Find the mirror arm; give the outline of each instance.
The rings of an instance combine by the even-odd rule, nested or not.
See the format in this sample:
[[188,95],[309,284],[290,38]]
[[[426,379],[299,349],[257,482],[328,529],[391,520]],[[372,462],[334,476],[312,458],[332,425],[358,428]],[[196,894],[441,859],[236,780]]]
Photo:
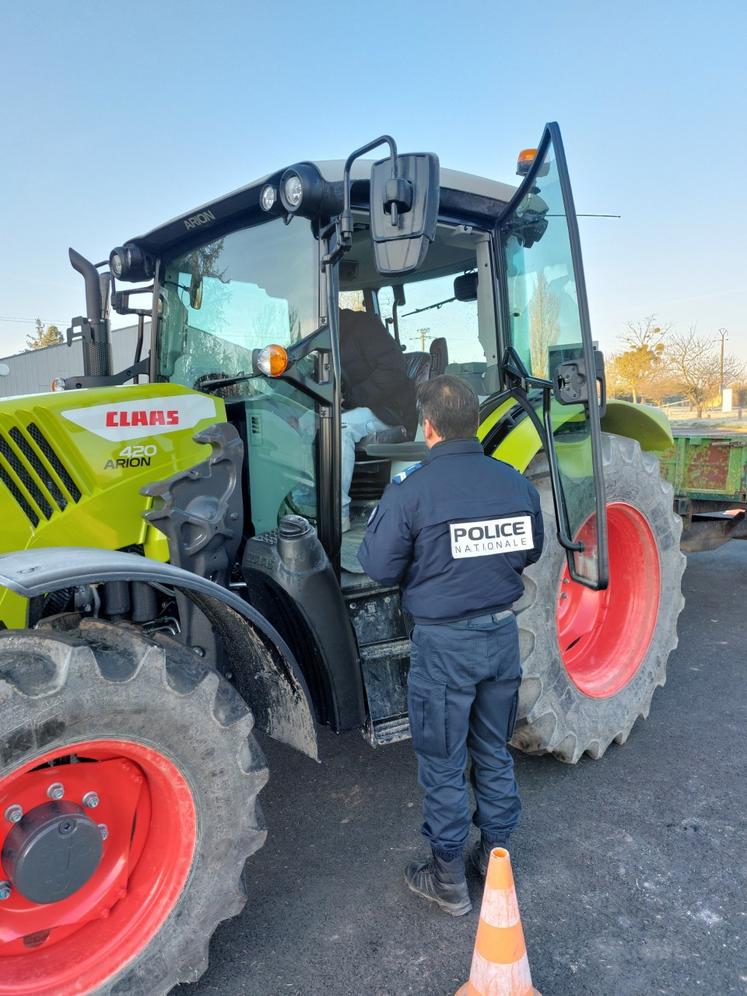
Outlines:
[[[383,144],[389,145],[392,164],[392,179],[397,180],[397,148],[395,140],[390,135],[383,135],[355,150],[349,155],[345,163],[343,178],[343,209],[336,223],[336,229],[338,245],[322,259],[323,267],[331,266],[352,247],[353,229],[353,222],[351,204],[351,181],[350,174],[353,163],[361,156]],[[391,209],[392,223],[396,226],[398,217],[398,209],[396,204],[392,202]]]

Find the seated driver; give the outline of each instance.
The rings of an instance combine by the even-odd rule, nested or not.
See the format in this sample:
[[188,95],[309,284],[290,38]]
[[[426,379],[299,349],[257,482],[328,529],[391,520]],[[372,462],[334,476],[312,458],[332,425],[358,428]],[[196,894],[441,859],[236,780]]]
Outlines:
[[354,468],[356,443],[371,433],[402,425],[406,430],[409,438],[413,438],[417,427],[416,385],[407,375],[405,359],[399,346],[376,315],[368,312],[340,309],[340,337],[343,407],[341,425],[342,465],[342,531],[350,529],[350,489]]

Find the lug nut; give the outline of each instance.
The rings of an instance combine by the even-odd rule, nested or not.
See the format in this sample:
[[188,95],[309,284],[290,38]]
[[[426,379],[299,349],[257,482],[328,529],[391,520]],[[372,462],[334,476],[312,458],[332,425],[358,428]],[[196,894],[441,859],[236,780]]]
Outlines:
[[16,804],[14,804],[7,807],[4,815],[6,820],[11,823],[19,823],[23,816],[23,810],[21,806]]
[[102,824],[98,824],[98,827],[102,840],[107,840],[109,833],[108,828],[106,824],[100,823]]
[[48,797],[53,800],[59,800],[63,798],[64,794],[64,786],[60,783],[54,783],[49,786],[47,793]]
[[0,881],[0,901],[6,900],[10,898],[12,891],[12,887],[9,881]]
[[100,800],[96,792],[92,791],[88,791],[83,797],[82,801],[84,806],[91,809],[96,808],[99,804]]

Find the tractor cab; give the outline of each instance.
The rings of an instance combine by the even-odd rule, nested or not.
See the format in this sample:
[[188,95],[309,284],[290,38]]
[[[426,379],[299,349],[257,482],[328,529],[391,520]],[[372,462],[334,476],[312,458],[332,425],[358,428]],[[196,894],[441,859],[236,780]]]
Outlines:
[[[527,421],[526,433],[547,450],[560,537],[567,550],[571,577],[595,589],[606,585],[606,542],[600,460],[598,382],[603,384],[603,369],[591,341],[574,211],[558,128],[550,124],[535,155],[522,165],[526,176],[518,191],[506,184],[443,169],[432,154],[401,155],[387,136],[353,153],[346,162],[302,163],[274,174],[130,241],[111,255],[115,283],[153,275],[154,314],[149,372],[152,382],[168,381],[224,399],[229,420],[240,430],[247,452],[245,537],[270,535],[284,515],[298,513],[312,521],[336,570],[359,573],[355,553],[369,512],[394,474],[426,455],[419,431],[398,423],[374,430],[357,444],[349,536],[341,531],[340,422],[344,414],[344,372],[340,360],[341,313],[361,311],[384,328],[401,349],[408,374],[415,384],[444,372],[465,378],[482,401],[481,436],[489,453],[518,421]],[[372,163],[361,156],[388,143],[390,156]],[[113,295],[121,307],[127,293]]]

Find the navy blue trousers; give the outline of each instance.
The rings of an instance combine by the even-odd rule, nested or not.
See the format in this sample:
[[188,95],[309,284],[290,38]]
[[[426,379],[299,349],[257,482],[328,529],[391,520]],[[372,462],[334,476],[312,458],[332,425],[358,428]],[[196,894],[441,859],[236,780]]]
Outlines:
[[461,851],[469,833],[470,811],[466,769],[471,758],[471,778],[476,805],[473,822],[490,841],[502,842],[518,822],[521,807],[508,744],[515,722],[521,671],[517,624],[513,613],[507,612],[449,623],[416,626],[411,636],[411,664],[408,682],[408,705],[413,744],[419,764],[419,782],[424,791],[422,831],[435,851],[448,858]]

